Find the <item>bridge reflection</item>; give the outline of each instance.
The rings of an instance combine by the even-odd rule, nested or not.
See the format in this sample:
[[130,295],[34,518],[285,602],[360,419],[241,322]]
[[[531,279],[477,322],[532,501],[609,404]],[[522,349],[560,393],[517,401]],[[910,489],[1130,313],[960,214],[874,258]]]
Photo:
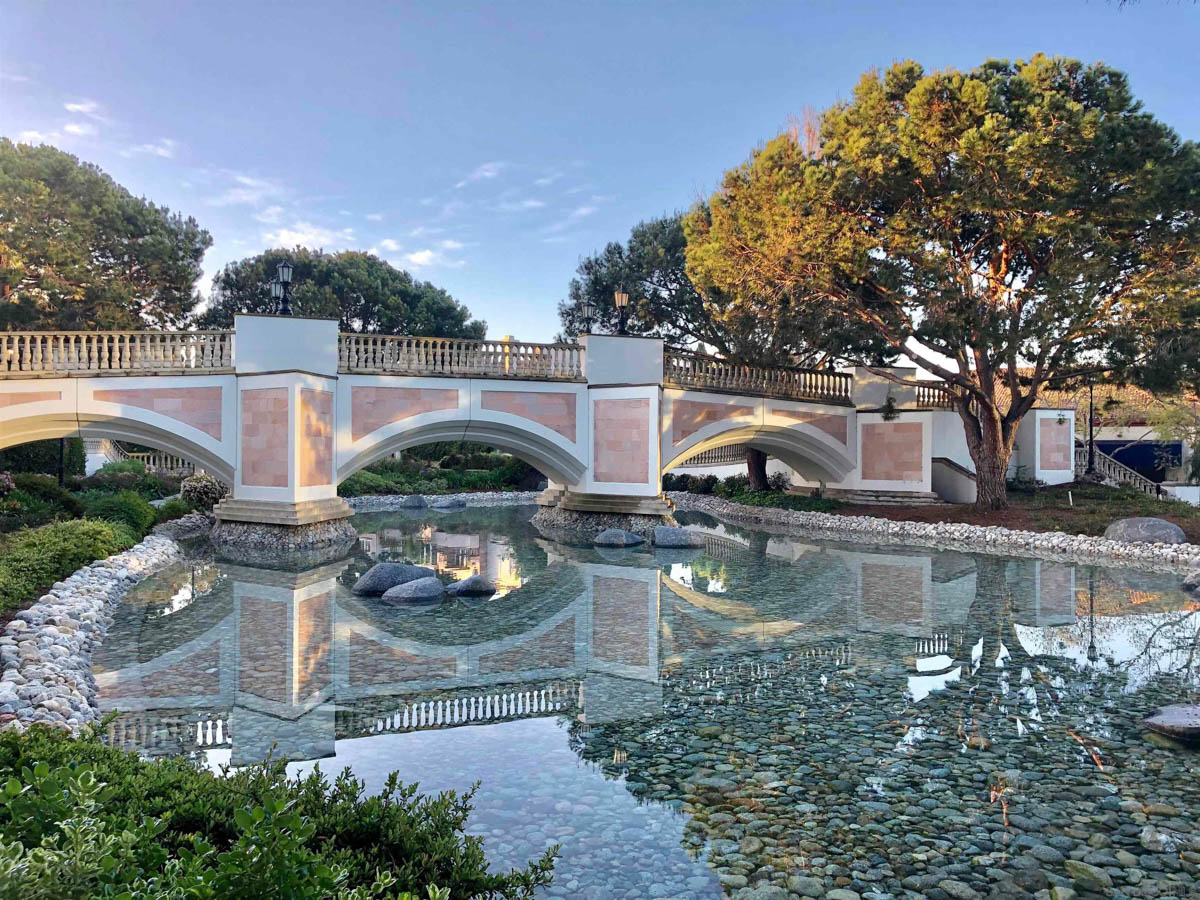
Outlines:
[[352,595],[347,588],[369,560],[346,560],[296,573],[226,565],[183,569],[149,583],[125,607],[95,662],[102,704],[121,713],[109,728],[109,740],[153,754],[196,754],[225,749],[232,764],[254,763],[270,753],[293,760],[330,757],[339,739],[550,716],[567,717],[575,730],[666,714],[674,684],[705,682],[705,702],[729,702],[775,671],[798,666],[832,673],[853,667],[894,683],[896,694],[916,701],[984,663],[1054,656],[1085,665],[1087,644],[1099,642],[1098,663],[1116,665],[1144,654],[1137,635],[1165,639],[1157,617],[1175,616],[1166,636],[1196,637],[1196,614],[1182,605],[1174,577],[1121,570],[1085,570],[1063,563],[848,544],[813,543],[702,522],[707,544],[703,550],[605,553],[414,520],[410,526],[365,532],[364,544],[374,557],[414,557],[457,575],[480,572],[501,582],[499,592],[485,602],[452,602],[415,611]]

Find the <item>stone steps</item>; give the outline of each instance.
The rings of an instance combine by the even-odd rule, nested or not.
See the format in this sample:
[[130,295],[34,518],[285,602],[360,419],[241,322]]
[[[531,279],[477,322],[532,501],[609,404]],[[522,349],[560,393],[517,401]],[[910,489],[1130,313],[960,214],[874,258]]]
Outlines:
[[925,506],[952,506],[933,492],[900,491],[848,490],[846,491],[827,491],[825,496],[853,505],[894,506],[900,507]]

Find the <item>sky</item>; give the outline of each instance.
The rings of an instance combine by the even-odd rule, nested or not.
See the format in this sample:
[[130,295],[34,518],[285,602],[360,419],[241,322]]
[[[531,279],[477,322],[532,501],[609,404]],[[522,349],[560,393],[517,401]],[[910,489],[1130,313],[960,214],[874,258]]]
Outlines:
[[637,222],[685,209],[715,189],[722,174],[804,112],[847,98],[863,72],[908,57],[931,69],[972,67],[991,57],[1026,58],[1039,51],[1107,63],[1127,72],[1144,106],[1188,139],[1200,139],[1200,4],[1180,0],[995,2],[565,2],[168,2],[85,2],[0,0],[0,135],[21,141],[50,143],[98,165],[131,191],[193,217],[213,235],[200,291],[224,264],[278,245],[367,250],[446,289],[488,323],[488,336],[546,342],[558,331],[556,308],[582,258],[627,235]]

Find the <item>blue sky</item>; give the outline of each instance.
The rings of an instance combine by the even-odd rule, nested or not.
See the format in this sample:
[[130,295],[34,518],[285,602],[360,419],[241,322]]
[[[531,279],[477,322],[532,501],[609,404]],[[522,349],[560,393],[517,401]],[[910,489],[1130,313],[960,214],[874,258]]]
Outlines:
[[447,289],[489,324],[489,335],[548,341],[557,329],[555,309],[580,258],[627,234],[637,221],[686,207],[713,189],[722,174],[806,107],[822,108],[848,95],[862,71],[910,57],[930,68],[970,67],[989,57],[1026,57],[1037,51],[1103,61],[1129,72],[1136,93],[1151,111],[1189,139],[1200,139],[1200,4],[1147,0],[1122,9],[1101,0],[988,3],[512,2],[508,3],[54,2],[0,0],[0,135],[54,144],[98,164],[130,190],[196,217],[214,236],[202,290],[220,265],[272,246],[299,243],[329,249],[367,249]]

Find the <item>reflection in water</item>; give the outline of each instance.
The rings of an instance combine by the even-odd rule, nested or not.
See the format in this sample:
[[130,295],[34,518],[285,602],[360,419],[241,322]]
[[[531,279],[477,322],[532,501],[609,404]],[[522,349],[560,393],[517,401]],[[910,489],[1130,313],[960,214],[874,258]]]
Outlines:
[[[297,574],[226,565],[178,569],[145,582],[122,607],[95,664],[104,704],[121,712],[109,738],[151,754],[188,754],[204,765],[251,763],[271,751],[297,761],[293,768],[350,766],[373,786],[393,769],[431,791],[482,783],[471,823],[497,866],[519,865],[556,841],[564,845],[552,895],[698,897],[795,876],[865,892],[923,891],[950,877],[1029,894],[1066,876],[1060,857],[1074,847],[1103,869],[1116,847],[1134,855],[1114,859],[1117,880],[1129,886],[1164,880],[1160,893],[1186,893],[1195,860],[1146,848],[1146,824],[1190,842],[1197,788],[1175,757],[1144,742],[1139,720],[1154,707],[1194,696],[1200,619],[1173,575],[947,552],[808,541],[701,521],[707,547],[690,551],[594,551],[546,543],[527,527],[528,509],[359,516],[362,555]],[[410,609],[351,594],[347,587],[378,559],[407,559],[459,578],[479,572],[498,585],[495,597]],[[981,860],[958,872],[962,854]]]

